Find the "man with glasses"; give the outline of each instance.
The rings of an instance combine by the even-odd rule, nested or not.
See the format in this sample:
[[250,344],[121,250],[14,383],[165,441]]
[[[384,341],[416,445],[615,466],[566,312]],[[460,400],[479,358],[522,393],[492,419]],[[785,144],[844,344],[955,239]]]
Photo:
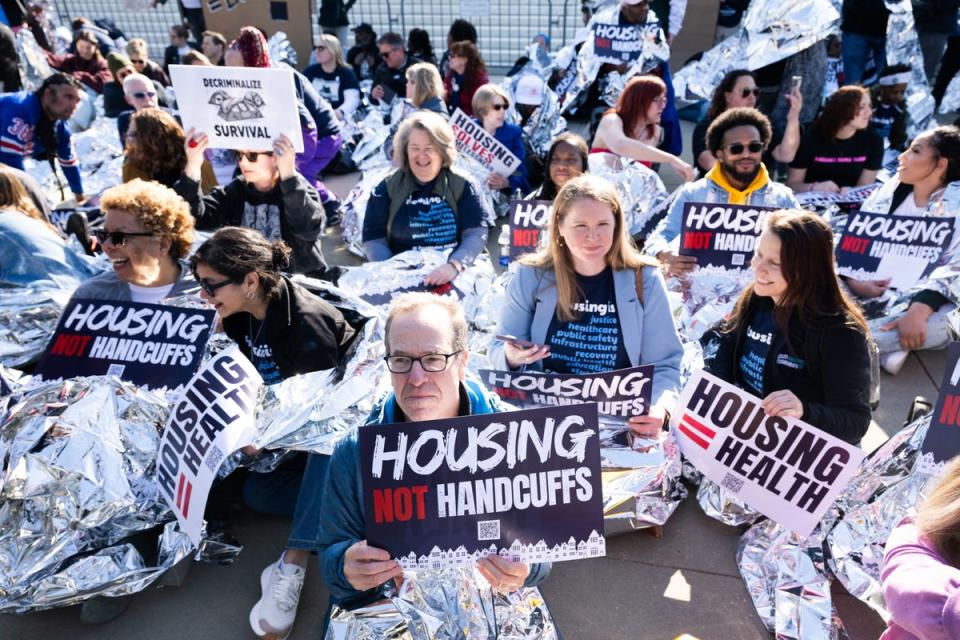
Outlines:
[[162,87],[158,83],[139,73],[133,73],[126,76],[123,82],[124,99],[131,108],[120,113],[117,120],[117,124],[121,145],[125,144],[126,136],[132,116],[135,112],[149,108],[159,108],[174,116],[179,120],[174,111],[166,106],[166,97]]
[[799,205],[792,191],[785,185],[772,181],[762,161],[762,154],[771,141],[772,132],[769,120],[758,110],[747,107],[737,107],[725,111],[712,122],[706,133],[707,148],[718,160],[702,179],[684,185],[678,192],[665,217],[647,238],[644,249],[646,253],[657,257],[670,275],[683,276],[696,268],[696,257],[679,255],[679,243],[684,205],[691,202],[706,203],[724,203],[796,209]]
[[397,33],[386,32],[377,41],[379,49],[381,60],[373,75],[373,87],[371,91],[371,99],[376,104],[382,100],[390,103],[396,95],[405,96],[406,80],[405,74],[408,67],[421,61],[405,51],[403,37]]
[[147,43],[143,39],[135,38],[128,42],[126,48],[127,55],[131,62],[137,72],[166,87],[171,86],[171,81],[161,66],[149,58],[149,51]]
[[[475,382],[465,381],[468,331],[462,308],[457,301],[427,293],[407,293],[396,298],[391,305],[385,328],[386,364],[391,373],[392,390],[363,429],[383,424],[454,418],[458,416],[494,413],[502,410],[497,399]],[[361,481],[358,440],[355,432],[339,444],[330,460],[321,508],[319,542],[321,570],[331,595],[331,602],[347,607],[360,606],[382,599],[387,582],[402,578],[403,572],[387,551],[367,545]],[[528,565],[504,560],[494,555],[478,562],[478,569],[496,592],[511,593],[525,586],[535,586],[549,573],[549,564]]]

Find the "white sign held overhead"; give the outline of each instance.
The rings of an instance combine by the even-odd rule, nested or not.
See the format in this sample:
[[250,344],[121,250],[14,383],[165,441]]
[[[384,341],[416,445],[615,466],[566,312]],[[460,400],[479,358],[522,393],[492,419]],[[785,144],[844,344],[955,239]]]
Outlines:
[[291,140],[297,153],[303,152],[304,148],[298,112],[298,105],[292,69],[170,65],[170,74],[177,98],[184,129],[205,133],[210,139],[209,147],[259,151],[270,151],[274,140],[282,133]]

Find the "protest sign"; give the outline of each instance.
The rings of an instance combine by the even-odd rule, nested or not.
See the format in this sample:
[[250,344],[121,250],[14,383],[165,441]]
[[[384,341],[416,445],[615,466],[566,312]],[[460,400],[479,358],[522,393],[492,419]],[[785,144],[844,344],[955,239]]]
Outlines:
[[836,250],[837,267],[840,274],[859,280],[891,279],[890,287],[900,289],[910,288],[936,268],[940,258],[952,241],[955,221],[954,217],[935,217],[874,214],[855,212],[850,215]]
[[457,300],[462,300],[466,295],[451,282],[442,285],[430,286],[423,283],[416,285],[399,288],[384,292],[360,292],[359,296],[368,303],[377,306],[388,304],[397,296],[407,292],[427,292],[442,296],[450,296]]
[[680,255],[697,257],[697,263],[699,267],[711,266],[729,269],[740,269],[749,267],[756,243],[762,231],[762,223],[766,214],[776,208],[758,206],[692,202],[684,204],[680,242]]
[[859,209],[863,202],[878,188],[878,184],[870,184],[839,193],[816,191],[795,193],[795,196],[802,208],[817,208],[821,209],[835,205],[842,211],[848,212]]
[[921,449],[922,453],[932,457],[934,462],[947,462],[960,453],[960,342],[952,342],[949,346],[945,369],[939,393],[928,430]]
[[628,63],[637,60],[642,53],[645,39],[656,39],[660,32],[660,22],[647,22],[643,25],[624,25],[604,23],[598,23],[593,26],[594,48],[594,55],[601,62],[616,64]]
[[587,402],[597,402],[599,414],[617,417],[627,417],[647,414],[651,403],[654,368],[653,364],[603,373],[579,375],[571,374],[547,374],[538,372],[504,371],[480,369],[479,374],[485,385],[506,401],[518,406],[562,406]]
[[358,429],[367,539],[370,545],[388,550],[406,568],[441,568],[471,564],[492,553],[527,563],[597,557],[605,554],[597,408],[593,403],[566,407],[460,417],[451,419],[389,425],[371,425]]
[[457,150],[474,159],[489,170],[507,178],[519,167],[520,161],[509,149],[484,130],[483,126],[458,108],[450,117],[450,124],[454,131]]
[[234,344],[210,359],[185,388],[183,393],[172,409],[159,444],[156,465],[156,482],[167,503],[176,516],[182,529],[196,546],[200,542],[204,511],[211,485],[223,460],[241,447],[251,443],[255,435],[255,413],[263,381],[255,368]]
[[290,139],[297,153],[303,152],[304,146],[298,114],[298,104],[292,69],[212,66],[170,65],[170,73],[185,131],[192,129],[209,136],[209,147],[257,151],[270,151],[274,140],[282,133]]
[[683,455],[708,478],[732,493],[752,508],[801,536],[807,536],[856,472],[864,454],[862,450],[795,418],[769,416],[764,411],[761,400],[703,371],[698,371],[690,379],[683,391],[679,407],[684,407],[673,420],[673,428]]
[[124,380],[151,388],[166,387],[173,388],[187,383],[198,367],[215,317],[214,309],[192,309],[153,304],[101,300],[71,299],[62,314],[55,332],[37,367],[36,373],[47,380],[80,376],[115,375]]
[[541,233],[546,231],[552,212],[552,201],[538,200],[518,200],[514,199],[509,202],[510,244],[510,250],[509,257],[512,262],[525,254],[534,252],[538,249],[541,238]]

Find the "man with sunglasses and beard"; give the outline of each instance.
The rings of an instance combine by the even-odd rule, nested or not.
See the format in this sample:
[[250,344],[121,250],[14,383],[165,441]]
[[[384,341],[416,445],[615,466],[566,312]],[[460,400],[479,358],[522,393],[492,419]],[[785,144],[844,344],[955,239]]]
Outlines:
[[762,161],[762,154],[770,143],[772,135],[770,121],[760,112],[754,108],[742,107],[727,110],[717,117],[706,132],[707,147],[718,161],[703,178],[683,186],[678,192],[665,217],[646,240],[645,252],[658,258],[669,275],[684,276],[696,268],[696,257],[679,255],[679,243],[684,205],[691,202],[704,203],[724,203],[782,208],[799,208],[798,203],[792,191],[785,185],[772,181]]
[[201,168],[209,141],[206,134],[191,129],[187,134],[184,148],[187,160],[182,176],[173,187],[189,203],[199,230],[214,230],[227,226],[243,226],[259,230],[269,241],[283,239],[292,249],[291,271],[314,276],[326,275],[327,265],[322,252],[321,237],[325,222],[325,211],[319,194],[296,169],[293,143],[283,134],[273,141],[272,151],[238,151],[240,175],[225,186],[217,186],[205,196],[201,191]]

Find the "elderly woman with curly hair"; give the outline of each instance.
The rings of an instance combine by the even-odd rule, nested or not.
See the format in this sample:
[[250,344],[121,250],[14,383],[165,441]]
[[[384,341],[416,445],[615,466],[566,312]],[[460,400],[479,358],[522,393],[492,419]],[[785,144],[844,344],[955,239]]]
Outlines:
[[109,189],[102,194],[100,206],[105,215],[103,226],[95,233],[114,269],[87,281],[74,292],[73,298],[127,301],[146,303],[161,303],[163,299],[197,292],[198,288],[189,268],[183,261],[189,253],[194,237],[194,223],[188,204],[171,189],[158,183],[136,179]]
[[[128,182],[134,179],[151,180],[172,188],[182,174],[186,165],[185,142],[185,133],[173,116],[160,109],[144,109],[133,114],[125,138],[125,157],[122,169],[122,182]],[[201,166],[201,189],[204,194],[209,193],[218,183],[210,162],[204,159]]]

